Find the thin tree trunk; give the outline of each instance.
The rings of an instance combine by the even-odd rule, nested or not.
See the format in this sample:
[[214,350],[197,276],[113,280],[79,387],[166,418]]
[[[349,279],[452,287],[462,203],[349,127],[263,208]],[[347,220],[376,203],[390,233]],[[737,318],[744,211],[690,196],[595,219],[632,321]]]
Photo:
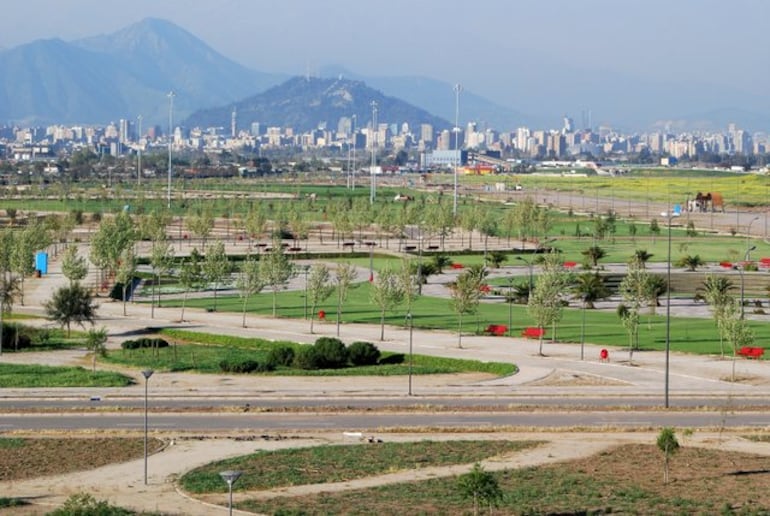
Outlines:
[[462,350],[462,322],[463,318],[462,316],[462,312],[460,312],[458,318],[458,348]]
[[381,330],[380,341],[384,341],[384,332],[385,316],[385,312],[384,308],[381,312]]

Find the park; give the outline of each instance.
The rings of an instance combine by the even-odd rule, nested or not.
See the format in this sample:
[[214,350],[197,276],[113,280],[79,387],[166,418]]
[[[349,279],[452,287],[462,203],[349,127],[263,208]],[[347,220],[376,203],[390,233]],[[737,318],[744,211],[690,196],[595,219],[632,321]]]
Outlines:
[[[382,177],[375,195],[331,175],[176,183],[168,200],[162,184],[103,188],[97,185],[10,192],[2,201],[2,338],[0,342],[0,380],[9,400],[5,412],[30,391],[43,400],[59,389],[89,402],[58,410],[76,413],[125,411],[139,417],[139,426],[106,430],[104,446],[115,459],[89,458],[66,471],[35,466],[57,486],[53,503],[64,503],[67,482],[93,487],[95,497],[145,511],[207,514],[216,506],[226,507],[227,487],[235,489],[235,509],[259,513],[354,512],[358,499],[372,500],[360,513],[397,512],[385,486],[395,486],[415,512],[480,513],[550,513],[563,511],[733,513],[768,510],[770,502],[760,489],[768,453],[764,428],[729,417],[764,411],[770,381],[763,350],[770,333],[770,246],[768,239],[768,180],[748,174],[682,172],[642,170],[623,177],[570,177],[559,174],[462,178],[454,213],[450,174]],[[460,410],[481,419],[511,409],[523,420],[529,415],[553,417],[546,423],[464,423],[462,419],[376,424],[342,422],[345,412],[442,416]],[[28,446],[54,462],[65,462],[20,425],[0,439],[2,463]],[[171,412],[210,413],[208,432],[173,423],[174,432],[154,426],[148,442],[148,390],[152,395],[151,424]],[[0,482],[11,487],[8,506],[44,493],[27,472],[13,468]],[[723,196],[723,210],[686,209],[699,190]],[[179,458],[182,451],[200,453],[199,433],[214,452],[196,460]],[[235,410],[243,419],[221,430],[214,420]],[[56,430],[56,441],[78,440],[87,430]],[[314,426],[303,419],[303,413],[319,413],[331,426]],[[579,407],[600,415],[586,422],[570,414]],[[22,410],[44,415],[52,409],[42,402]],[[169,462],[152,459],[177,456],[183,469],[171,470]],[[116,487],[129,476],[135,492]],[[105,469],[105,476],[90,474],[88,464]],[[178,486],[189,497],[180,502],[172,490]],[[465,408],[442,399],[468,400]],[[243,473],[226,481],[222,471]],[[162,405],[177,396],[182,405]],[[719,489],[704,479],[719,479]]]

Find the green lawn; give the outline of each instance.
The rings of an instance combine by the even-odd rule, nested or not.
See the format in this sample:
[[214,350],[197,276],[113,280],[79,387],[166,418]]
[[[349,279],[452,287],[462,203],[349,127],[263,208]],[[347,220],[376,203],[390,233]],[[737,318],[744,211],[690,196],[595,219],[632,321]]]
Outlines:
[[65,387],[123,387],[133,384],[132,379],[119,373],[99,371],[95,372],[79,367],[60,367],[36,365],[29,365],[7,364],[0,363],[0,388],[42,388]]
[[333,445],[260,452],[254,454],[216,462],[186,473],[180,480],[183,489],[193,493],[225,492],[227,488],[219,475],[219,471],[234,470],[244,472],[235,489],[242,490],[270,489],[298,485],[304,485],[328,482],[340,482],[398,471],[437,466],[471,463],[499,455],[516,452],[539,445],[537,441],[473,441],[469,440],[451,441],[427,441],[399,443],[392,442],[351,445]]
[[[134,350],[121,350],[111,351],[103,360],[110,363],[115,363],[140,368],[151,367],[157,370],[170,371],[181,371],[192,370],[205,373],[221,373],[219,365],[222,360],[234,361],[253,360],[264,362],[270,350],[279,345],[290,346],[296,350],[306,345],[288,342],[276,342],[255,338],[246,338],[190,332],[173,329],[168,329],[160,332],[169,338],[183,340],[184,344],[155,350],[146,348]],[[437,374],[447,374],[465,372],[481,372],[502,376],[516,373],[516,368],[513,364],[503,363],[494,363],[417,355],[413,355],[413,371],[414,375]],[[409,370],[408,358],[401,363],[371,366],[351,367],[339,369],[305,370],[281,367],[270,373],[262,373],[286,376],[382,376],[407,375]],[[383,358],[395,354],[384,352]]]
[[[719,335],[713,320],[700,318],[671,317],[670,343],[672,350],[702,354],[720,353]],[[628,336],[615,312],[586,310],[585,342],[601,345],[622,347],[627,346]],[[453,332],[457,331],[457,317],[452,311],[449,299],[424,296],[416,299],[412,310],[414,326],[419,328],[447,330]],[[341,317],[344,323],[360,323],[379,324],[379,311],[369,301],[370,284],[364,282],[352,290]],[[490,324],[508,324],[509,306],[502,302],[481,303],[477,315],[464,316],[464,333],[479,333]],[[642,313],[639,339],[641,350],[662,350],[665,346],[666,318],[664,314],[650,315]],[[565,309],[563,319],[556,329],[559,342],[580,342],[583,311],[578,308]],[[299,290],[278,293],[278,316],[300,319],[304,316],[304,294]],[[533,325],[524,305],[513,305],[511,309],[512,321],[512,334],[517,337],[524,328]],[[248,312],[266,315],[271,315],[271,293],[256,295],[247,305]],[[750,321],[749,325],[754,331],[757,343],[770,342],[770,323]],[[241,299],[234,296],[224,297],[218,298],[218,311],[241,312]],[[403,306],[385,316],[387,325],[405,326],[405,311]],[[329,301],[320,306],[326,313],[327,324],[335,321],[336,305]],[[188,306],[207,308],[213,305],[212,298],[188,300]],[[550,327],[547,331],[547,339],[552,336]],[[178,301],[166,300],[167,306]],[[415,350],[419,353],[419,342]]]

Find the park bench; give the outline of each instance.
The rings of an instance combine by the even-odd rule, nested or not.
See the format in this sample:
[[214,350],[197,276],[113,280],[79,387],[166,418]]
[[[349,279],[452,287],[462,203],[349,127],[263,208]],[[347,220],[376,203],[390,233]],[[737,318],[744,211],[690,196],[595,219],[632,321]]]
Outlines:
[[744,357],[748,359],[760,359],[764,354],[764,348],[760,347],[756,347],[744,346],[738,350],[737,354]]
[[504,325],[490,324],[484,331],[485,334],[497,336],[504,336],[508,330],[508,326]]
[[545,329],[534,327],[527,327],[522,331],[521,335],[527,338],[539,338],[545,335]]
[[451,266],[452,269],[457,270],[463,269],[463,265],[459,263],[452,263]]

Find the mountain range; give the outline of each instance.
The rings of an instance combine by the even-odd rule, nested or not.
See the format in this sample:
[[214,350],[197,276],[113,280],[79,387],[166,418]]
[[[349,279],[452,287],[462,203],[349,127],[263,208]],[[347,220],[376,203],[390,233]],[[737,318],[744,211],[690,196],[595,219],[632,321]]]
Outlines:
[[59,39],[41,40],[0,52],[0,120],[28,125],[57,123],[72,124],[102,124],[124,118],[132,119],[141,114],[148,123],[161,123],[167,119],[169,109],[168,92],[175,91],[174,109],[175,117],[185,117],[194,110],[243,98],[284,80],[285,76],[251,70],[219,54],[190,33],[167,21],[155,19],[146,19],[115,33],[66,43]]
[[[286,81],[290,76],[250,69],[217,52],[194,35],[168,21],[148,18],[114,33],[68,42],[58,39],[39,40],[12,48],[0,49],[0,122],[24,125],[69,124],[100,124],[142,116],[146,124],[166,125],[169,112],[168,92],[175,91],[173,118],[181,121],[200,110],[231,109],[236,105]],[[770,104],[763,98],[743,92],[739,82],[730,85],[692,84],[684,77],[664,83],[610,71],[586,69],[583,61],[559,63],[524,54],[510,65],[521,78],[494,87],[496,101],[468,90],[461,92],[460,123],[473,119],[479,128],[510,130],[522,125],[538,128],[560,128],[563,113],[593,112],[593,127],[606,123],[625,131],[669,127],[678,131],[724,129],[730,121],[750,130],[766,130],[770,119]],[[340,65],[322,67],[320,77],[362,82],[387,97],[400,99],[445,120],[454,121],[456,101],[452,83],[416,76],[360,76]],[[392,118],[383,108],[381,122],[403,122]],[[494,84],[494,69],[483,70]]]
[[[254,96],[286,81],[289,76],[251,70],[221,55],[189,32],[166,20],[148,18],[114,33],[68,42],[59,39],[39,40],[0,52],[0,122],[26,125],[47,124],[103,124],[123,118],[133,119],[142,114],[145,124],[167,124],[169,108],[168,93],[174,91],[173,117],[181,121],[201,109],[212,115],[220,107],[227,111],[227,126],[232,106],[241,103],[244,114]],[[382,121],[415,123],[416,119],[404,120],[394,117],[404,106],[396,108],[394,101],[399,98],[428,112],[424,121],[442,127],[455,116],[455,98],[452,84],[423,77],[363,77],[336,66],[324,69],[321,76],[329,78],[341,76],[363,82],[383,93],[363,92],[359,84],[354,112],[361,121],[369,108],[363,105],[375,100],[381,104]],[[524,123],[532,123],[535,119],[468,92],[462,92],[463,118],[473,117],[490,127],[510,127]],[[308,118],[307,124],[315,128]]]

